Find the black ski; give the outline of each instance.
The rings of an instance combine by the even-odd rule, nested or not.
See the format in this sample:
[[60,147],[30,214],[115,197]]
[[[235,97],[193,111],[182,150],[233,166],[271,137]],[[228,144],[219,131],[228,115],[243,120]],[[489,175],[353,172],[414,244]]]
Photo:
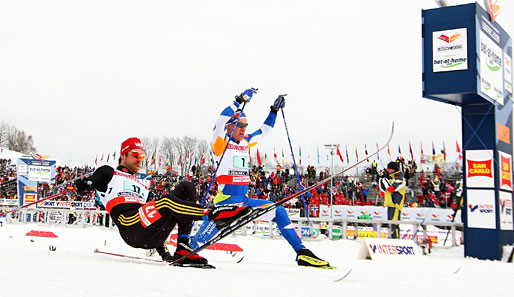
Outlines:
[[393,122],[389,138],[385,144],[375,152],[364,159],[355,163],[349,167],[318,182],[296,193],[282,199],[268,206],[260,208],[256,208],[250,214],[235,221],[228,226],[222,229],[213,237],[205,243],[193,251],[169,264],[171,266],[176,265],[189,257],[198,253],[213,244],[224,238],[243,226],[268,212],[273,210],[280,206],[286,202],[322,185],[331,180],[339,176],[370,158],[376,155],[385,148],[391,141],[394,134],[394,122]]

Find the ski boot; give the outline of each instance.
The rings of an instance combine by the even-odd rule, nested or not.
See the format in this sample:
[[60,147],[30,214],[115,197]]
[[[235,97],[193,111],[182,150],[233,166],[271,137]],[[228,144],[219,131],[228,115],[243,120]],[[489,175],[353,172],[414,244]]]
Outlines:
[[[208,263],[207,259],[197,254],[195,254],[175,264],[177,266],[187,267],[204,268],[216,268]],[[174,254],[171,259],[171,262],[175,261],[187,255],[193,251],[193,249],[189,244],[189,239],[185,238],[184,240],[179,239],[176,250]]]
[[335,267],[330,266],[328,262],[324,260],[321,259],[312,253],[309,249],[303,248],[297,251],[297,262],[299,266],[308,266],[318,268],[331,269],[335,269]]

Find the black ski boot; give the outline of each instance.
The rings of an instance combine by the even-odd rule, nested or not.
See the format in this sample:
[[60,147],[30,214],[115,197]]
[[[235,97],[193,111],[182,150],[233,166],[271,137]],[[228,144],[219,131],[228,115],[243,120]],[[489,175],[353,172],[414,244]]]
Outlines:
[[326,261],[321,259],[312,253],[313,252],[308,249],[304,248],[297,251],[297,262],[299,266],[308,266],[318,268],[335,269],[334,267],[330,266],[328,262]]
[[155,249],[159,255],[160,255],[162,260],[168,262],[173,262],[172,257],[168,250],[166,243],[165,243],[160,247],[155,248]]
[[[178,241],[177,248],[172,258],[172,261],[175,261],[187,255],[191,252],[193,251],[193,250],[189,244],[189,238],[179,238]],[[208,263],[207,259],[197,254],[195,254],[185,259],[178,263],[176,264],[179,265],[189,265],[191,264],[199,266],[204,265],[208,265]]]

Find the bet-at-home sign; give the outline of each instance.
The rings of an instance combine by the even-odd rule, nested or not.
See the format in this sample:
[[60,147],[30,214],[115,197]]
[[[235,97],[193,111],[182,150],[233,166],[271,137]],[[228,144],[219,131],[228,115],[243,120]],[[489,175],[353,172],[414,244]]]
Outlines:
[[435,31],[432,33],[433,43],[433,72],[443,72],[461,70],[468,70],[467,40],[467,28],[459,28],[461,29],[456,29],[440,31]]

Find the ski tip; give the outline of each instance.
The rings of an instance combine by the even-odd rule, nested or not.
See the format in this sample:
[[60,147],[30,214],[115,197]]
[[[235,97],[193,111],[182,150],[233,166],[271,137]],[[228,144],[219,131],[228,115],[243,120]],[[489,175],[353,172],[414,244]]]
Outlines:
[[343,280],[352,272],[352,268],[349,268],[343,276],[334,280],[334,282],[338,282]]
[[98,251],[98,248],[95,248],[94,251],[94,253],[98,253],[99,249]]
[[457,274],[462,268],[462,266],[459,266],[453,273],[453,274]]
[[237,263],[241,263],[244,258],[244,256],[236,262]]

